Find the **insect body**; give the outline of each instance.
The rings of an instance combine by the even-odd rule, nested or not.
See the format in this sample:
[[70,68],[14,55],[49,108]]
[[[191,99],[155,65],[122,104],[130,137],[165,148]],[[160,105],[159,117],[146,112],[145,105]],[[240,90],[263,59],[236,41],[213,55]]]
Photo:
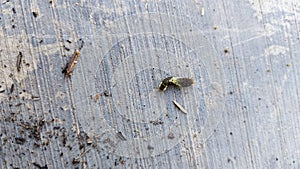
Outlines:
[[158,88],[160,89],[158,90],[165,91],[169,85],[174,85],[180,87],[187,87],[192,85],[193,83],[194,85],[194,80],[192,78],[176,77],[168,77],[164,79],[160,84]]
[[159,90],[164,91],[166,90],[169,84],[170,79],[172,79],[172,77],[168,77],[164,79],[159,85]]

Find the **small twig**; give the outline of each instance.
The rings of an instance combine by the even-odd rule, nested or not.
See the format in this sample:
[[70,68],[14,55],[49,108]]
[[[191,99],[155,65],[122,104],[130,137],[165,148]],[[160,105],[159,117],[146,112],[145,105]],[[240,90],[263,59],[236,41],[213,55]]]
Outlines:
[[65,68],[63,69],[62,73],[64,73],[65,77],[69,77],[71,76],[73,71],[74,71],[75,67],[78,62],[78,60],[80,56],[81,52],[80,52],[84,45],[84,41],[82,39],[78,40],[82,43],[81,44],[79,48],[78,49],[77,51],[76,48],[70,60],[67,64]]
[[23,55],[22,52],[19,52],[18,57],[17,55],[17,60],[16,65],[18,73],[21,69],[21,63]]
[[184,112],[182,113],[187,114],[187,111],[175,100],[173,100],[174,105],[180,110],[182,111],[180,112]]
[[78,62],[79,56],[80,56],[80,52],[79,50],[75,50],[70,60],[63,71],[61,72],[65,74],[65,77],[69,77],[71,76],[73,71],[74,71],[75,67]]
[[31,96],[33,101],[37,101],[41,99],[40,98],[39,96]]
[[123,132],[118,132],[117,135],[121,140],[126,141],[127,140],[123,134],[121,133]]
[[12,94],[14,90],[14,84],[12,84],[10,90],[10,94]]

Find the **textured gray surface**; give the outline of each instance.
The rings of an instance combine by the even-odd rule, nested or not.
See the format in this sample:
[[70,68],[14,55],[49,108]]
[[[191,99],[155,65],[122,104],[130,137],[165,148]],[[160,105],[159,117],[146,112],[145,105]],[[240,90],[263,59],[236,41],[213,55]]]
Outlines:
[[[278,1],[209,1],[173,1],[153,0],[131,1],[73,1],[63,2],[58,0],[44,1],[23,1],[3,1],[0,6],[0,46],[0,97],[1,101],[0,126],[0,168],[300,168],[300,101],[299,97],[300,49],[300,3],[292,0]],[[171,86],[163,93],[156,90],[160,81],[170,75],[174,76],[193,77],[196,83],[191,87],[179,89]],[[81,56],[71,79],[64,79],[62,70],[75,49],[80,46],[79,39],[84,39],[85,45],[81,51]],[[187,114],[183,113],[174,106],[173,99],[185,108]],[[19,72],[16,64],[19,51],[23,55]]]

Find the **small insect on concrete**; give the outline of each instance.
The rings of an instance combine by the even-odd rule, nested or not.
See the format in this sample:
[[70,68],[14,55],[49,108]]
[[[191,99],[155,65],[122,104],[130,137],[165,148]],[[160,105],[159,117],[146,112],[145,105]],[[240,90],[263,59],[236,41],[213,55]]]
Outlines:
[[64,73],[65,77],[70,77],[72,74],[74,70],[79,58],[81,53],[80,50],[82,49],[84,42],[84,41],[80,39],[81,43],[81,45],[78,50],[76,49],[75,49],[73,54],[70,60],[67,64],[65,68],[63,69],[62,73]]
[[160,89],[158,90],[165,91],[166,90],[169,84],[169,80],[173,77],[168,77],[166,78],[160,83],[158,88]]
[[160,89],[158,90],[165,91],[169,85],[174,85],[180,87],[187,87],[192,85],[193,83],[194,85],[194,80],[192,78],[176,77],[168,77],[164,79],[160,84],[158,88]]

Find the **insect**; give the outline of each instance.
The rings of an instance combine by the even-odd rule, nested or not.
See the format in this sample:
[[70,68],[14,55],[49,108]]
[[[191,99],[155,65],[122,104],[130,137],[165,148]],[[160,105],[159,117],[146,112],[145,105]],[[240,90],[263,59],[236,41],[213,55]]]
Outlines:
[[63,74],[64,72],[65,77],[69,77],[71,76],[73,71],[74,71],[75,67],[78,62],[78,60],[80,56],[80,52],[79,50],[75,50],[72,56],[70,61],[67,64],[65,68],[62,72]]
[[158,88],[160,89],[158,90],[165,91],[169,85],[174,85],[180,87],[187,87],[192,85],[193,83],[194,85],[194,80],[192,78],[176,77],[168,77],[166,78],[160,83]]

